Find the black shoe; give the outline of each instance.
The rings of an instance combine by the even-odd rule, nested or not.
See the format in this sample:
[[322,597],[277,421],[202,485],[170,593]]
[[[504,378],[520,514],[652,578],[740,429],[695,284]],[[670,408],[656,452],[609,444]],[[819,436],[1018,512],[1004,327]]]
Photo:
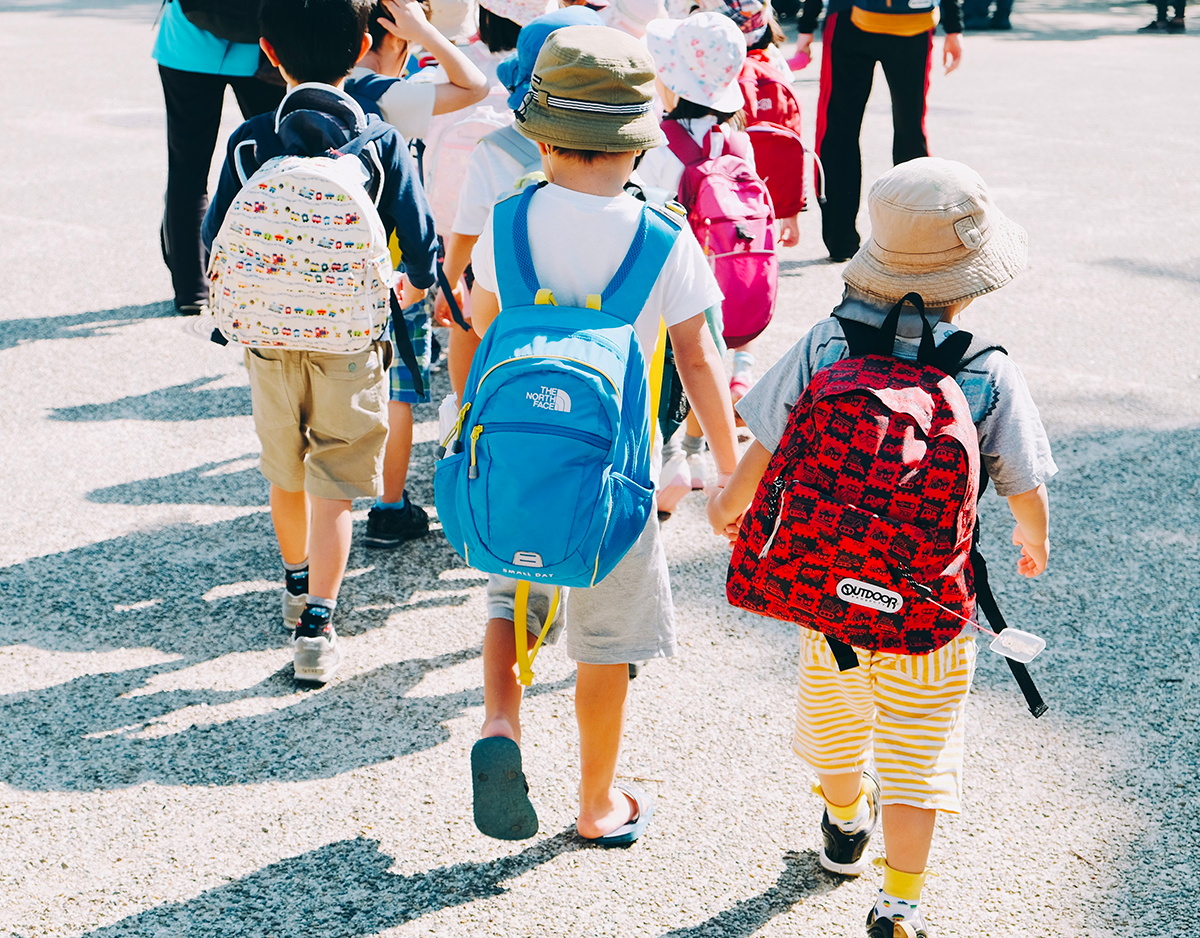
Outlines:
[[847,833],[831,821],[827,809],[823,814],[821,825],[823,844],[820,855],[820,864],[825,870],[845,876],[858,876],[867,869],[868,863],[864,856],[868,841],[879,825],[881,814],[881,796],[879,779],[875,772],[868,770],[863,773],[863,786],[868,800],[870,813],[866,824],[857,831]]
[[911,922],[903,920],[894,922],[892,919],[884,917],[877,918],[873,907],[868,915],[866,922],[866,930],[867,938],[928,938],[928,933],[923,923],[915,926]]
[[835,264],[845,263],[849,261],[856,251],[848,253],[836,252],[830,252],[828,263]]
[[992,30],[1009,31],[1013,28],[1010,21],[1007,19],[998,19],[994,17],[988,21],[988,29]]
[[204,310],[204,306],[201,304],[189,304],[177,305],[176,310],[179,315],[186,316],[199,316]]
[[413,502],[406,491],[404,493],[405,507],[401,509],[384,509],[374,505],[369,511],[366,534],[363,541],[365,546],[373,548],[392,549],[404,541],[425,536],[429,530],[427,513]]
[[1146,26],[1142,27],[1137,30],[1138,33],[1159,33],[1166,34],[1169,28],[1167,20],[1156,20],[1151,22]]
[[971,31],[982,30],[986,30],[991,28],[991,20],[985,16],[981,18],[968,18],[963,20],[963,29]]
[[1184,33],[1186,30],[1186,25],[1183,17],[1176,17],[1166,23],[1166,32],[1173,34]]

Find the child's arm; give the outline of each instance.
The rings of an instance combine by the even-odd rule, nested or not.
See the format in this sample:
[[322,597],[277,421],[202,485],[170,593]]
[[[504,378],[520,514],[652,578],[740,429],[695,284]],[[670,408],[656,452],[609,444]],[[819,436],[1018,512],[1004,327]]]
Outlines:
[[232,163],[237,145],[252,135],[247,121],[229,137],[226,148],[226,157],[220,173],[217,188],[205,214],[201,229],[201,238],[206,254],[211,251],[211,245],[233,200],[242,187]]
[[778,219],[779,229],[779,238],[778,245],[785,247],[796,246],[800,241],[800,234],[798,218],[798,214],[788,217]]
[[743,456],[728,483],[709,499],[706,511],[715,534],[726,536],[732,544],[737,540],[742,517],[752,500],[773,455],[755,439]]
[[1036,577],[1047,567],[1049,549],[1048,530],[1049,511],[1047,490],[1044,483],[1035,488],[1020,494],[1007,497],[1008,504],[1017,524],[1013,533],[1013,543],[1023,549],[1018,563],[1018,573],[1027,577]]
[[418,43],[435,57],[446,73],[450,83],[437,85],[433,110],[434,115],[460,110],[482,100],[488,93],[487,78],[470,60],[429,23],[416,0],[407,0],[403,4],[392,0],[383,0],[394,19],[394,23],[382,17],[378,21],[391,34],[407,41]]
[[498,298],[495,294],[481,286],[477,279],[471,290],[471,303],[472,315],[471,324],[474,330],[481,339],[492,322],[498,315],[500,310]]
[[[443,268],[447,281],[453,289],[457,304],[462,308],[462,297],[459,290],[459,281],[471,260],[471,252],[479,236],[453,232],[445,240],[445,257],[443,263]],[[439,325],[448,326],[455,325],[446,300],[439,294],[435,310],[435,319]]]
[[677,368],[689,401],[699,421],[717,466],[719,484],[736,470],[738,455],[733,410],[721,360],[708,327],[706,316],[703,312],[668,328]]

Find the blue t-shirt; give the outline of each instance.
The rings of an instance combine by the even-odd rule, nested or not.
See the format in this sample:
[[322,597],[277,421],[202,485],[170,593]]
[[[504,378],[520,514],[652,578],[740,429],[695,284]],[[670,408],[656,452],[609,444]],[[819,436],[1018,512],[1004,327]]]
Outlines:
[[161,21],[152,55],[160,65],[177,70],[236,77],[252,76],[258,70],[260,46],[250,43],[236,43],[219,37],[192,24],[186,17],[177,2],[167,2],[163,8]]

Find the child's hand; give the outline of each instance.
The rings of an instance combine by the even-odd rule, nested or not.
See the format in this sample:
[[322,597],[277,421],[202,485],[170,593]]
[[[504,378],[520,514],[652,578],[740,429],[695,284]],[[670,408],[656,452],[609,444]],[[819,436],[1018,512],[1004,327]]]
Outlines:
[[721,496],[722,488],[712,487],[716,490],[710,495],[706,508],[706,513],[715,535],[726,537],[731,544],[735,543],[739,534],[743,513],[732,515],[723,506],[723,500]]
[[406,308],[422,300],[426,295],[427,291],[413,286],[403,274],[401,274],[394,288],[402,308]]
[[1022,553],[1018,563],[1018,574],[1032,578],[1044,571],[1048,562],[1049,542],[1048,538],[1040,543],[1034,542],[1026,536],[1020,524],[1015,526],[1012,538],[1014,545],[1022,547]]
[[779,245],[785,247],[789,247],[797,245],[800,241],[800,233],[798,219],[798,214],[793,216],[778,219],[779,227]]
[[379,24],[388,32],[400,39],[407,41],[419,41],[429,28],[428,21],[419,3],[414,0],[399,2],[395,0],[383,0],[386,7],[392,15],[394,22],[382,16],[378,20]]
[[[438,293],[434,306],[433,318],[437,325],[445,327],[457,327],[457,323],[454,319],[444,291]],[[464,301],[464,293],[462,281],[451,291],[460,312],[463,313]]]

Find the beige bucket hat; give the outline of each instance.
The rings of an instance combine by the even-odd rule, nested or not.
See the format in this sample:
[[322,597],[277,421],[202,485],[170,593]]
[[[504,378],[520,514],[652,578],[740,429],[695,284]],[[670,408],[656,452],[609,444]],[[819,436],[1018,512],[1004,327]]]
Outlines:
[[867,195],[872,235],[843,269],[843,280],[860,291],[893,302],[910,292],[919,292],[928,307],[939,308],[996,290],[1011,281],[1027,264],[1027,233],[996,208],[980,175],[962,163],[939,158],[925,157],[898,164],[875,181]]
[[547,37],[534,65],[530,89],[516,115],[516,128],[524,135],[536,141],[564,148],[617,152],[649,149],[666,143],[653,109],[655,66],[645,45],[627,33],[605,26],[579,25],[560,28]]

